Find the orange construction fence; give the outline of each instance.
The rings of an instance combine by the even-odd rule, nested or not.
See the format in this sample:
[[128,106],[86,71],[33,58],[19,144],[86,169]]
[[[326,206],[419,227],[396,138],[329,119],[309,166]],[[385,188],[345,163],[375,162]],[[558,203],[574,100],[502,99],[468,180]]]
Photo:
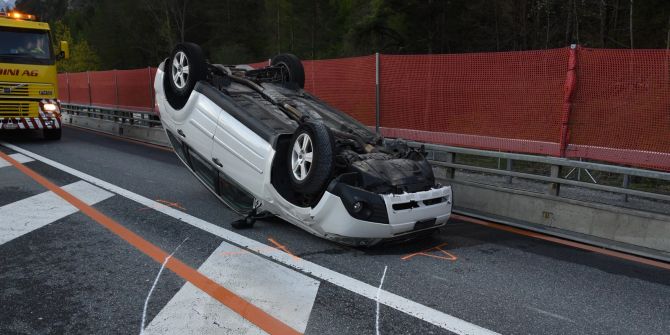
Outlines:
[[[378,127],[385,136],[398,137],[437,144],[595,160],[670,171],[670,52],[663,50],[626,50],[569,47],[558,49],[531,51],[437,55],[385,55],[310,61],[303,61],[306,74],[305,89],[331,105],[348,113],[368,126]],[[60,97],[63,102],[144,111],[154,111],[153,86],[154,68],[132,70],[59,74]],[[260,68],[268,62],[250,64]]]

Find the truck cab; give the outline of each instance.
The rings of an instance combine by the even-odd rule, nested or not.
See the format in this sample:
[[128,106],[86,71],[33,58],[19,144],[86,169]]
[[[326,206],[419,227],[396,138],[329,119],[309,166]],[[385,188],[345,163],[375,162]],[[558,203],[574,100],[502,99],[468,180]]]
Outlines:
[[68,56],[67,42],[61,42],[60,51],[57,55],[52,44],[50,29],[47,23],[35,21],[34,15],[25,14],[17,12],[0,12],[0,71],[0,134],[5,133],[31,130],[42,131],[46,140],[57,140],[61,138],[61,114],[58,96],[56,60]]

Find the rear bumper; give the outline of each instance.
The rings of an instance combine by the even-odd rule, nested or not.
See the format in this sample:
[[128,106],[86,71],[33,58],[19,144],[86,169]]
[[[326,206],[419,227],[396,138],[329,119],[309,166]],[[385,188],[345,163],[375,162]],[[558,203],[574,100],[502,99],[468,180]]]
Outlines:
[[35,129],[33,130],[46,129],[61,129],[61,118],[59,117],[0,117],[0,130],[28,130]]

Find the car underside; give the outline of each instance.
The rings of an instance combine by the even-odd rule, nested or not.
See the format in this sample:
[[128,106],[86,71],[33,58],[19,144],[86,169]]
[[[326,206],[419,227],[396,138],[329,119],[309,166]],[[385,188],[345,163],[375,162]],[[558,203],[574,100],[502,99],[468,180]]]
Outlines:
[[[411,148],[404,140],[386,140],[346,114],[334,108],[304,90],[304,71],[299,60],[294,55],[284,54],[275,57],[270,65],[262,69],[205,63],[198,64],[198,49],[187,47],[181,50],[190,63],[185,67],[180,62],[179,50],[160,67],[156,82],[157,96],[162,121],[179,157],[209,189],[231,208],[247,216],[246,226],[253,224],[253,216],[265,211],[283,218],[313,233],[346,243],[367,244],[378,234],[373,230],[360,234],[355,232],[358,228],[330,231],[317,221],[333,221],[318,214],[331,212],[323,207],[333,199],[337,199],[335,207],[342,207],[353,221],[389,225],[402,218],[404,227],[397,231],[390,230],[378,236],[379,240],[432,229],[444,225],[451,209],[451,188],[436,185],[432,169],[422,149]],[[203,130],[212,140],[213,178],[198,165],[209,161],[206,137],[199,141],[197,129]],[[220,109],[211,131],[207,129],[207,118],[183,115],[212,113],[212,109]],[[189,124],[195,125],[196,135],[186,135]],[[217,149],[220,153],[228,159],[217,159]],[[180,82],[187,89],[181,93]],[[216,177],[219,182],[207,182]],[[225,193],[224,188],[236,190]]]

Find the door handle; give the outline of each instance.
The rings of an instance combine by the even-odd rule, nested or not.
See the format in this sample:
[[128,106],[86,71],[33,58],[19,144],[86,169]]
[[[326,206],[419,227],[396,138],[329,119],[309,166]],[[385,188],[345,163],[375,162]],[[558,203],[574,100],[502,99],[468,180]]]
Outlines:
[[217,166],[222,167],[223,167],[223,164],[219,161],[220,160],[216,158],[212,158],[212,160]]
[[177,132],[180,136],[185,137],[186,137],[186,136],[182,130],[181,129],[177,129]]

